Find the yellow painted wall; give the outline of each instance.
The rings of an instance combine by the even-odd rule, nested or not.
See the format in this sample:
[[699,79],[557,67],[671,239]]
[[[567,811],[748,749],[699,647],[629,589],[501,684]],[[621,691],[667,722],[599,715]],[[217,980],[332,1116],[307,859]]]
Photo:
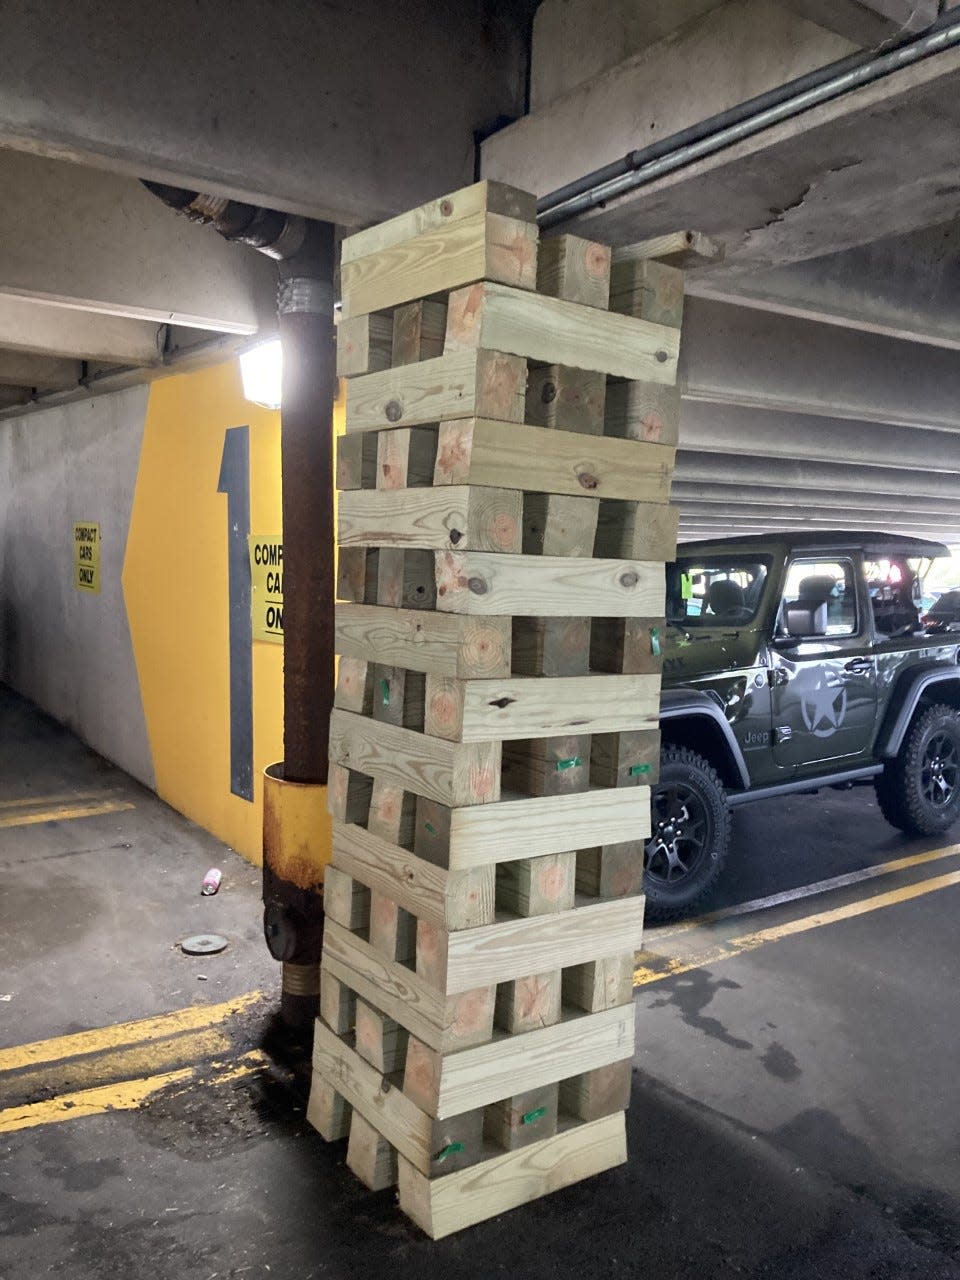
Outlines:
[[228,427],[250,426],[250,532],[265,534],[281,533],[280,416],[243,399],[238,364],[232,361],[212,368],[155,382],[151,388],[122,579],[159,796],[259,865],[262,858],[262,768],[282,758],[282,646],[258,641],[253,646],[254,803],[231,794],[227,537],[227,496],[217,492],[224,438]]

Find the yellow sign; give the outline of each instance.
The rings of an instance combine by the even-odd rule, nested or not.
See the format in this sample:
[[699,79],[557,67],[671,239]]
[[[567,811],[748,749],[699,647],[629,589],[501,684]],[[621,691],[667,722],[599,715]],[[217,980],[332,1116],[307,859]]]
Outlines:
[[74,579],[76,588],[89,593],[100,594],[100,533],[99,524],[84,522],[74,524]]
[[283,542],[281,536],[249,535],[249,544],[251,579],[252,639],[277,643],[283,643],[283,596],[282,592]]

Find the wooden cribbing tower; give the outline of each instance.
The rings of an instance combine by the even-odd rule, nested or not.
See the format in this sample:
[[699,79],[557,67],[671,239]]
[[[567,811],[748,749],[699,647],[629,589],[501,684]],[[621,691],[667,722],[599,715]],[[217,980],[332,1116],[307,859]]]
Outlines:
[[683,291],[681,272],[654,260],[613,256],[604,246],[566,235],[538,243],[533,195],[482,182],[349,238],[343,246],[338,372],[347,379],[346,434],[339,442],[338,686],[331,728],[333,859],[325,883],[326,924],[309,1118],[328,1141],[349,1136],[348,1165],[370,1189],[398,1183],[401,1208],[431,1236],[441,1236],[623,1162],[634,1037],[633,966],[641,940],[643,843],[650,830],[649,784],[656,780],[665,561],[676,552],[676,513],[667,505],[680,415],[676,378]]

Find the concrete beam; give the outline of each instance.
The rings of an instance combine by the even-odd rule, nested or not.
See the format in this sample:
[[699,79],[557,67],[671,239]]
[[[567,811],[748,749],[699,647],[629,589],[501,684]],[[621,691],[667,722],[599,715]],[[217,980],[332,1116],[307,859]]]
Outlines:
[[[43,300],[85,310],[161,323],[172,322],[244,335],[256,332],[275,313],[276,267],[270,260],[242,245],[229,244],[211,230],[195,226],[166,207],[136,181],[57,160],[0,150],[0,189],[5,193],[0,215],[0,294]],[[0,66],[7,51],[4,43]]]
[[792,488],[815,490],[820,492],[873,494],[926,493],[933,497],[954,501],[960,500],[960,474],[945,472],[915,472],[823,461],[816,462],[787,459],[758,459],[719,453],[714,454],[691,452],[681,449],[677,454],[675,478],[682,483],[736,485],[746,490],[769,488],[779,489]]
[[[905,506],[864,508],[857,511],[839,512],[835,509],[814,507],[745,506],[735,503],[719,505],[678,502],[682,519],[745,524],[750,523],[816,524],[826,527],[848,528],[885,527],[895,519],[899,528],[932,528],[940,522],[935,518],[914,512]],[[944,518],[944,523],[960,527],[960,511]]]
[[[960,429],[960,361],[953,351],[891,339],[697,298],[686,305],[680,374],[681,385],[686,399],[837,418],[954,430]],[[952,446],[944,440],[944,452]]]
[[927,472],[960,473],[960,428],[952,432],[783,412],[774,412],[720,404],[685,402],[681,414],[680,447],[689,452],[726,453],[740,456],[816,461]]
[[134,320],[67,308],[23,298],[0,295],[0,349],[72,357],[109,363],[145,365],[157,362],[160,356],[163,327],[154,322]]
[[922,32],[936,20],[939,0],[837,0],[786,0],[787,4],[800,15],[864,47],[873,47],[898,36]]
[[75,385],[81,376],[81,366],[79,361],[54,358],[26,353],[0,351],[0,384],[9,386],[48,389],[66,388]]
[[711,484],[675,481],[671,490],[671,500],[680,504],[737,505],[746,512],[755,506],[774,506],[780,509],[817,507],[838,512],[882,509],[891,510],[901,508],[931,518],[947,517],[960,519],[960,496],[954,499],[930,497],[926,491],[925,476],[921,473],[914,476],[904,476],[904,486],[896,492],[837,492],[826,490],[766,487],[756,488],[715,482]]
[[687,290],[690,294],[913,341],[960,349],[960,307],[954,283],[960,274],[960,222],[953,222],[904,236],[881,240],[835,254],[764,271],[733,265],[687,275]]
[[8,386],[0,385],[0,410],[14,408],[25,404],[30,400],[31,390],[25,387]]
[[0,45],[0,144],[302,213],[345,224],[375,221],[473,180],[475,134],[523,111],[527,41],[535,0],[495,4],[473,0],[343,0],[265,5],[246,0],[227,5],[196,4],[196,0],[169,0],[148,19],[125,0],[45,0],[41,21],[34,0],[5,0]]
[[[840,528],[845,527],[814,522],[736,522],[706,522],[694,517],[687,521],[680,520],[680,542],[689,544],[708,539],[732,539],[741,534],[774,534],[785,531],[798,532]],[[960,524],[947,527],[912,527],[900,525],[894,520],[887,520],[877,532],[927,538],[932,541],[952,546],[960,545]],[[844,526],[854,532],[863,526]]]
[[[567,222],[564,229],[623,246],[672,228],[693,226],[727,241],[727,260],[777,267],[960,217],[960,185],[956,181],[956,157],[960,135],[960,50],[951,48],[749,137]],[[750,72],[755,38],[767,50],[766,37],[743,20],[750,0],[734,0],[700,22],[687,40],[669,40],[483,143],[483,176],[509,181],[524,177],[543,195],[657,137],[666,116],[669,131],[703,119],[724,100],[743,101],[756,87]],[[798,54],[807,53],[810,65],[823,64],[853,46],[821,31],[835,42],[830,53],[806,33],[795,47],[795,62],[782,66],[778,85],[802,69]],[[698,42],[709,34],[717,36],[715,50]],[[739,14],[736,31],[718,26]],[[784,52],[779,37],[769,52]]]

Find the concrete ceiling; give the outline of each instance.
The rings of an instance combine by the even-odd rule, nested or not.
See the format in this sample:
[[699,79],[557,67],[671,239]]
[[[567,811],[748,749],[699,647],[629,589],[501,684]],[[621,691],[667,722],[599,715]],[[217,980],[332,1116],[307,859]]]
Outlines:
[[[543,0],[531,29],[536,0],[326,4],[273,7],[240,0],[219,18],[188,0],[172,0],[159,23],[114,0],[50,0],[41,22],[31,0],[7,0],[0,55],[0,297],[0,417],[89,388],[114,386],[168,372],[171,351],[207,359],[272,326],[276,276],[272,263],[176,216],[139,186],[142,176],[359,226],[472,180],[478,136],[483,173],[545,194],[598,166],[861,50],[919,32],[935,17],[935,0]],[[684,407],[675,492],[687,533],[784,524],[873,523],[960,538],[960,50],[946,50],[690,164],[563,227],[619,245],[685,226],[716,234],[727,244],[723,263],[690,273],[681,372]]]

